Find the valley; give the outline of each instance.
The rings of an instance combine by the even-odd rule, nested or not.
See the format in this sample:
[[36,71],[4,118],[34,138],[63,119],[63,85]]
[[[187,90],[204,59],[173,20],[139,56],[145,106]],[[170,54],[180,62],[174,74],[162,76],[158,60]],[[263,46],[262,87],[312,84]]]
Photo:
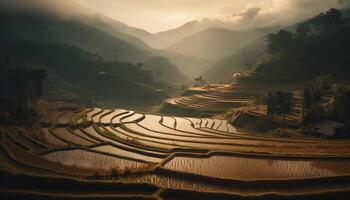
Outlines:
[[283,0],[242,1],[203,2],[187,1],[124,1],[114,0],[89,1],[5,0],[0,2],[0,159],[0,199],[54,200],[133,199],[175,200],[182,199],[287,199],[348,199],[350,192],[350,85],[349,77],[350,27],[349,1],[317,1],[312,0],[298,1]]

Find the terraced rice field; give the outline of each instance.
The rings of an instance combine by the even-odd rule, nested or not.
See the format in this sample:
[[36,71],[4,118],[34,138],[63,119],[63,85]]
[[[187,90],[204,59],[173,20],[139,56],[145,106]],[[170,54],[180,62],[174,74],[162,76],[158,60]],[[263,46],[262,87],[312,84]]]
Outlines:
[[[144,114],[122,109],[77,108],[57,115],[51,115],[52,119],[43,119],[44,128],[35,135],[22,133],[5,137],[1,142],[1,155],[10,163],[16,165],[21,174],[27,174],[26,168],[30,168],[35,173],[24,179],[29,182],[30,178],[41,179],[40,184],[49,181],[47,176],[53,177],[58,182],[77,186],[79,193],[67,192],[78,199],[92,193],[100,198],[107,194],[125,198],[158,199],[173,199],[189,197],[201,199],[204,195],[212,199],[229,198],[242,198],[249,195],[253,198],[266,198],[271,195],[278,200],[287,196],[308,196],[315,197],[332,194],[336,195],[350,192],[350,142],[343,140],[333,140],[267,137],[251,135],[239,132],[225,120],[206,118],[187,118]],[[28,186],[14,184],[5,190],[0,190],[0,194],[13,195],[14,188],[28,193]],[[43,196],[47,186],[36,183],[37,196]],[[60,187],[50,189],[51,195],[58,195],[63,192]],[[113,185],[118,185],[125,190],[115,189]],[[91,187],[86,192],[83,187]],[[84,185],[78,182],[84,180]]]
[[261,92],[260,90],[253,86],[249,86],[244,84],[238,83],[227,85],[222,85],[218,87],[211,89],[205,90],[200,94],[195,94],[188,96],[183,96],[169,99],[164,102],[163,107],[163,111],[171,113],[177,111],[183,111],[180,113],[186,113],[186,115],[194,115],[200,113],[219,113],[224,112],[228,109],[245,105],[251,105],[255,100],[255,95]]
[[[285,120],[290,124],[298,124],[302,119],[303,96],[303,95],[302,91],[293,91],[294,96],[293,97],[293,108],[291,112],[287,114],[286,113]],[[267,106],[265,105],[261,105],[253,107],[245,112],[247,113],[247,114],[259,117],[265,117],[267,114]],[[273,120],[280,123],[283,123],[283,119],[282,115],[278,114],[275,114]]]
[[215,155],[213,156],[200,158],[183,156],[184,157],[176,157],[165,164],[165,168],[188,173],[191,173],[218,178],[229,179],[255,180],[258,179],[266,180],[279,179],[298,179],[308,177],[310,178],[325,177],[340,175],[345,175],[350,173],[350,160],[338,160],[340,159],[329,160],[331,164],[330,166],[324,167],[325,162],[316,160],[304,159],[297,159],[293,160],[289,159],[252,158],[224,156],[220,155]]

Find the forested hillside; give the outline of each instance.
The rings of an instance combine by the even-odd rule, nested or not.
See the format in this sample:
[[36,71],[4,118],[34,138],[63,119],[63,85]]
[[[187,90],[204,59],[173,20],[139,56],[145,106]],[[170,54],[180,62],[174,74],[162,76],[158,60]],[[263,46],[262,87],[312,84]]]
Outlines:
[[[61,89],[72,91],[82,97],[86,98],[93,97],[97,101],[103,101],[124,102],[127,98],[129,103],[136,100],[141,96],[144,98],[144,102],[153,101],[159,101],[168,95],[159,89],[162,85],[155,81],[153,75],[149,72],[142,70],[140,66],[123,61],[121,60],[132,60],[136,63],[138,59],[144,58],[153,55],[137,48],[100,30],[88,26],[73,20],[72,21],[62,20],[56,17],[39,18],[36,14],[13,13],[5,11],[1,11],[0,23],[5,27],[0,30],[0,52],[2,56],[10,59],[19,65],[29,66],[33,68],[39,68],[46,69],[48,73],[48,81],[60,86]],[[115,55],[111,53],[115,51]]]
[[330,11],[318,15],[306,21],[285,28],[277,31],[273,31],[268,35],[264,36],[230,56],[223,59],[217,63],[207,71],[202,74],[207,80],[215,82],[231,77],[234,71],[245,70],[257,70],[253,79],[261,81],[292,83],[309,80],[324,74],[331,74],[335,75],[341,79],[345,79],[349,74],[348,66],[350,66],[349,62],[350,42],[349,36],[350,25],[349,10],[340,11],[332,8]]
[[290,83],[309,80],[323,74],[330,74],[335,75],[339,80],[348,78],[350,74],[350,37],[350,18],[343,18],[340,10],[332,9],[325,13],[322,13],[311,19],[305,22],[298,24],[295,31],[280,30],[278,33],[273,33],[267,36],[267,45],[270,56],[269,61],[258,66],[254,79],[262,81],[265,80]]
[[187,77],[179,71],[175,65],[168,59],[167,58],[158,56],[159,57],[154,57],[144,63],[144,69],[152,71],[154,77],[155,77],[160,80],[172,83],[176,83],[180,84],[183,83],[187,83],[190,79]]
[[[62,19],[58,17],[41,14],[31,13],[22,13],[12,12],[0,9],[0,23],[3,27],[0,32],[2,38],[6,38],[11,37],[25,40],[45,42],[61,42],[77,46],[93,53],[96,53],[108,59],[127,61],[136,63],[142,61],[146,58],[151,57],[153,54],[143,49],[137,47],[123,40],[113,36],[101,30],[83,23],[76,19]],[[123,35],[122,33],[118,33],[119,35]],[[113,32],[117,35],[116,31]],[[135,38],[135,44],[137,41]]]

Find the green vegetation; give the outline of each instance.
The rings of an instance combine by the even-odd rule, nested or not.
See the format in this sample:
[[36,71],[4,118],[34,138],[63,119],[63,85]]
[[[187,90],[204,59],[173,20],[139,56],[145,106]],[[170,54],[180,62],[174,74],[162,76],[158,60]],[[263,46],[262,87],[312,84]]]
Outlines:
[[264,118],[247,114],[243,113],[242,113],[234,120],[233,125],[242,129],[252,131],[259,133],[266,133],[270,131],[273,131],[281,127],[281,124],[272,120],[269,118]]
[[10,59],[6,58],[2,58],[0,61],[0,94],[1,92],[0,101],[0,121],[5,122],[11,119],[27,119],[32,117],[36,114],[37,108],[38,98],[43,94],[43,88],[42,84],[47,75],[45,70],[39,69],[32,69],[24,67],[23,66],[14,64]]
[[275,113],[277,113],[282,115],[283,119],[283,127],[285,126],[285,122],[286,114],[290,113],[292,111],[293,105],[293,94],[292,92],[288,92],[278,91],[274,93],[268,93],[267,100],[266,99],[267,105],[267,115],[271,117],[272,120]]
[[205,81],[204,77],[200,76],[198,78],[197,76],[194,80],[195,82],[194,86],[199,87],[203,87],[206,83],[207,85],[206,79]]
[[348,87],[344,85],[335,82],[331,76],[322,76],[313,83],[306,86],[304,90],[304,101],[303,106],[304,120],[303,118],[304,131],[307,133],[314,133],[318,131],[313,129],[315,125],[323,121],[333,121],[343,124],[336,127],[336,134],[334,137],[345,138],[350,137],[348,133],[350,129],[349,123],[350,117],[350,91]]
[[340,80],[346,80],[350,73],[348,67],[350,63],[348,54],[350,47],[350,41],[348,37],[350,33],[349,14],[348,10],[341,10],[332,9],[325,13],[322,13],[312,18],[301,23],[290,26],[278,31],[273,27],[264,33],[270,33],[268,36],[259,38],[247,46],[239,50],[234,54],[219,61],[202,75],[211,82],[216,82],[231,78],[233,72],[240,70],[248,70],[256,72],[254,77],[248,78],[250,81],[272,85],[280,84],[287,85],[303,82],[313,79],[323,74],[333,74]]
[[340,10],[332,9],[325,13],[322,13],[311,19],[305,22],[298,24],[295,31],[280,30],[278,33],[272,33],[267,36],[267,45],[270,56],[269,61],[259,65],[256,70],[255,80],[263,82],[270,81],[268,82],[289,83],[295,83],[309,80],[310,78],[314,78],[322,74],[331,74],[336,75],[339,80],[348,78],[350,72],[348,68],[350,62],[348,54],[350,50],[350,41],[348,36],[350,33],[350,25],[347,18],[343,18]]
[[56,16],[39,13],[20,13],[12,12],[0,9],[0,22],[4,27],[8,27],[0,30],[0,36],[2,39],[13,40],[18,40],[35,41],[47,43],[64,43],[76,46],[92,53],[101,55],[106,59],[112,60],[116,54],[118,55],[118,59],[123,61],[134,62],[143,61],[144,58],[152,56],[152,54],[144,49],[135,46],[126,41],[85,23],[78,19],[73,18],[71,19],[63,19]]
[[116,61],[107,61],[98,56],[85,51],[79,48],[60,43],[44,43],[18,40],[20,41],[16,41],[6,42],[1,50],[5,52],[17,52],[11,57],[18,62],[46,69],[49,75],[48,80],[56,84],[62,89],[72,91],[80,96],[93,98],[99,101],[122,102],[128,99],[135,102],[139,96],[145,96],[144,103],[155,100],[158,102],[163,98],[168,96],[160,90],[156,90],[162,85],[157,85],[151,73],[143,70],[137,66],[129,63]]
[[[48,82],[53,83],[59,88],[70,93],[76,94],[82,98],[81,102],[91,102],[90,106],[99,105],[109,106],[119,104],[132,104],[139,102],[142,104],[158,104],[163,99],[169,96],[161,89],[172,88],[169,84],[159,83],[151,73],[140,68],[141,67],[126,61],[130,61],[137,62],[153,55],[131,45],[100,30],[83,23],[77,19],[66,20],[58,17],[31,13],[29,14],[10,12],[0,9],[0,23],[7,27],[0,30],[0,53],[9,57],[21,65],[44,69],[48,72]],[[138,100],[142,98],[142,103]]]

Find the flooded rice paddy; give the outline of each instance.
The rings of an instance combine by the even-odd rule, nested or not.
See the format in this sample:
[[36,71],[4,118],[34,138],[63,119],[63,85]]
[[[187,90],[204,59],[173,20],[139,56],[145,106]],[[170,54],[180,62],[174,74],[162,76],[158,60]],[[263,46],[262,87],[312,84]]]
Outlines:
[[98,153],[81,150],[69,150],[67,151],[60,151],[51,153],[44,156],[47,159],[54,162],[58,162],[64,165],[92,169],[104,170],[117,169],[124,169],[126,168],[131,169],[144,168],[150,165],[144,162],[139,162],[127,159],[119,158]]
[[133,151],[128,151],[118,148],[108,145],[104,145],[106,146],[102,146],[91,148],[91,149],[95,151],[106,153],[118,156],[120,156],[133,159],[142,161],[147,162],[158,163],[162,161],[163,159],[155,157],[144,155],[132,152]]
[[216,155],[208,158],[182,157],[176,157],[165,164],[165,168],[182,172],[192,173],[194,174],[219,178],[232,179],[257,180],[262,179],[294,179],[309,178],[326,177],[344,175],[350,174],[350,160],[339,160],[341,159],[328,160],[306,159],[302,160],[290,159],[286,160],[280,159],[258,158],[237,157],[225,156],[216,156]]
[[45,128],[43,129],[42,130],[45,142],[54,146],[59,147],[65,147],[70,145],[62,141],[52,134],[49,128]]
[[84,139],[84,138],[79,136],[74,133],[74,131],[70,131],[65,128],[56,128],[58,129],[54,129],[52,133],[58,138],[62,140],[62,141],[66,141],[70,143],[75,145],[86,146],[93,145],[94,143],[89,141],[89,140]]
[[101,117],[100,122],[103,124],[109,124],[111,123],[113,118],[118,116],[119,115],[124,114],[122,113],[127,113],[128,111],[122,109],[118,109],[109,114],[105,115]]
[[[321,178],[350,175],[350,159],[345,158],[339,159],[335,158],[339,150],[344,151],[348,148],[344,143],[286,138],[270,138],[242,133],[229,124],[227,120],[204,118],[195,118],[173,117],[143,114],[121,109],[108,110],[96,109],[90,109],[90,112],[86,112],[83,120],[90,122],[75,126],[60,126],[43,129],[45,138],[51,144],[61,149],[44,152],[41,156],[51,161],[58,162],[65,165],[99,170],[120,169],[141,169],[141,173],[132,173],[118,178],[118,181],[134,183],[149,183],[157,185],[163,188],[183,189],[201,191],[243,193],[247,195],[270,192],[289,193],[279,183],[292,184],[294,191],[317,192],[321,187],[307,182],[317,181]],[[258,188],[247,188],[245,184],[260,184]],[[212,152],[210,157],[201,152]],[[155,166],[154,170],[142,171],[149,168]],[[274,154],[278,157],[270,157],[266,155]],[[305,184],[300,187],[298,183]]]

